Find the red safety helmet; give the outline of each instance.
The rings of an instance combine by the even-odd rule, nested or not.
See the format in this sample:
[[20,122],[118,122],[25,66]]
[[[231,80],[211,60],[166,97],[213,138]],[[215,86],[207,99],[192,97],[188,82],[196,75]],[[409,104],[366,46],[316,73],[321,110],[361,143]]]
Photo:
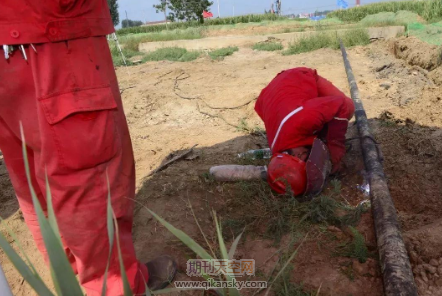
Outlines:
[[271,188],[278,193],[283,194],[287,192],[286,185],[290,185],[291,189],[295,196],[304,194],[306,188],[307,180],[306,167],[306,163],[298,158],[287,154],[276,153],[272,158],[268,167],[268,182]]

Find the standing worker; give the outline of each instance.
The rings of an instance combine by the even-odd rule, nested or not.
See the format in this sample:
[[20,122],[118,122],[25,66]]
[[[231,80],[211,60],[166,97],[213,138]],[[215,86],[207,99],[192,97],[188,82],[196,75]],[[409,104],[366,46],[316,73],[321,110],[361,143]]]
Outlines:
[[322,139],[328,148],[332,166],[332,173],[339,171],[342,159],[345,154],[345,136],[349,121],[354,113],[354,106],[353,101],[331,83],[317,74],[316,70],[305,68],[295,68],[284,71],[277,75],[261,93],[255,105],[255,110],[264,122],[269,143],[273,156],[268,167],[267,179],[271,187],[279,193],[285,193],[288,189],[287,184],[295,195],[301,195],[305,193],[307,184],[306,161],[309,157],[311,148],[316,138]]
[[[112,204],[117,220],[124,264],[133,293],[144,294],[145,281],[152,290],[162,288],[172,280],[177,266],[170,257],[162,256],[146,264],[137,261],[132,238],[132,226],[135,189],[135,174],[133,153],[128,129],[106,36],[114,31],[106,0],[87,1],[83,0],[44,1],[34,0],[2,0],[0,12],[0,42],[1,46],[0,73],[0,147],[25,220],[39,249],[47,260],[47,255],[38,224],[24,169],[24,161],[21,150],[20,121],[23,126],[33,185],[44,210],[46,209],[45,188],[45,173],[47,175],[52,192],[53,205],[65,249],[72,266],[88,296],[100,295],[109,252],[109,243],[106,223],[107,190],[106,170],[109,176]],[[107,295],[116,296],[124,294],[117,253],[114,249],[111,257],[107,283]]]

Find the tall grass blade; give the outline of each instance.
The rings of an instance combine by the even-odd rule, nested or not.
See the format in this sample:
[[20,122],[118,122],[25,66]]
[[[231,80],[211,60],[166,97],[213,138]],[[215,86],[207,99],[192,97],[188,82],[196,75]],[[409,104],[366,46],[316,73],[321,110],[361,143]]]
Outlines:
[[145,296],[152,296],[152,293],[149,288],[146,281],[145,280],[143,276],[142,278],[144,283],[145,289]]
[[32,271],[29,267],[11,246],[2,234],[0,232],[0,246],[8,257],[17,270],[23,277],[30,286],[36,291],[38,295],[44,295],[53,296],[53,294],[46,286],[40,277]]
[[46,181],[45,180],[46,186],[47,208],[48,214],[48,219],[49,223],[57,237],[60,239],[60,245],[62,245],[61,238],[58,225],[57,223],[55,214],[53,209],[52,196],[51,192],[47,175],[47,173],[45,173]]
[[35,268],[31,262],[18,238],[17,237],[13,231],[8,227],[5,221],[1,216],[0,219],[0,220],[8,233],[10,235],[17,245],[19,250],[23,255],[25,259],[25,263],[29,266],[34,275],[40,277],[37,272]]
[[216,227],[219,243],[222,259],[228,260],[229,258],[229,257],[226,246],[225,245],[224,240],[222,236],[222,231],[215,212],[213,212],[213,215]]
[[109,252],[108,259],[105,271],[101,295],[106,296],[107,286],[107,281],[108,271],[110,263],[113,247],[115,232],[113,222],[113,212],[111,203],[110,184],[107,171],[106,170],[107,185],[108,189],[107,208],[107,227],[109,243]]
[[[219,223],[215,212],[213,212],[213,215],[217,232],[220,248],[222,259],[228,260],[229,258],[229,253],[228,255],[227,250],[222,234],[222,230]],[[226,270],[227,274],[225,276],[226,278],[229,282],[233,281],[234,277],[229,274],[233,274],[233,270],[229,267],[227,265]],[[238,290],[234,288],[229,288],[229,295],[232,296],[240,295]]]
[[176,228],[152,211],[150,209],[146,208],[149,212],[151,214],[165,227],[188,247],[203,259],[213,259],[203,248],[184,232]]
[[320,294],[321,289],[322,287],[322,283],[321,283],[316,294],[316,296],[319,296]]
[[304,238],[302,242],[300,244],[295,250],[277,274],[273,280],[270,285],[267,289],[265,296],[267,296],[271,290],[271,288],[277,279],[282,275],[284,271],[293,259],[294,259],[300,248],[303,244],[308,236],[308,233]]
[[228,254],[228,259],[231,260],[232,260],[236,251],[238,245],[243,233],[241,233],[235,240],[234,242],[233,242]]
[[133,296],[130,285],[128,281],[128,280],[122,256],[120,242],[119,237],[119,233],[118,222],[114,212],[113,211],[113,216],[114,224],[116,232],[115,231],[116,236],[118,255],[119,259],[121,276],[123,283],[124,296]]
[[22,124],[20,122],[20,128],[22,140],[22,150],[25,163],[25,170],[35,210],[38,220],[41,232],[49,258],[50,263],[53,270],[51,273],[56,290],[62,295],[82,295],[82,291],[62,246],[60,237],[56,235],[48,220],[46,218],[32,184],[26,147],[26,143]]
[[213,257],[215,257],[215,254],[211,246],[208,241],[206,236],[202,229],[194,212],[190,200],[188,200],[189,206],[195,221],[204,239],[210,250]]

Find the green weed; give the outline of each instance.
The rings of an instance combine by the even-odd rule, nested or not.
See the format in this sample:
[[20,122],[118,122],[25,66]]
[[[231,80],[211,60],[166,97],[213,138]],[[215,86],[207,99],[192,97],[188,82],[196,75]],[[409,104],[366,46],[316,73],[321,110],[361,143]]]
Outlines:
[[167,60],[172,61],[187,62],[192,61],[196,59],[200,56],[200,52],[194,51],[188,51],[184,48],[172,47],[167,48],[162,48],[146,54],[143,59],[143,62],[150,61],[156,61]]
[[[52,281],[56,295],[67,295],[80,296],[84,295],[77,278],[65,253],[52,203],[52,197],[48,179],[46,176],[46,190],[47,214],[45,214],[32,184],[26,144],[23,128],[20,123],[22,143],[22,150],[26,175],[32,200],[41,232],[43,241],[48,254]],[[10,236],[14,238],[22,254],[23,258],[13,249],[9,242],[5,239],[4,235],[0,233],[0,246],[14,266],[36,293],[38,295],[52,296],[54,295],[45,284],[26,254],[23,250],[22,246],[12,231],[7,229]],[[107,215],[107,228],[110,252],[108,256],[108,262],[103,277],[104,279],[100,294],[106,295],[108,270],[110,262],[111,253],[116,240],[116,249],[120,266],[122,283],[124,296],[132,296],[132,294],[122,259],[117,221],[111,205],[111,196],[110,191],[109,180],[107,177],[108,191],[106,211]],[[150,293],[146,286],[148,295]]]
[[252,135],[265,135],[266,133],[265,129],[259,126],[251,127],[248,123],[245,118],[242,118],[239,123],[237,127],[236,126],[237,131],[251,134]]
[[238,47],[226,47],[228,48],[223,48],[215,50],[209,52],[209,56],[213,59],[211,60],[220,60],[224,59],[224,57],[228,56],[233,55],[233,53],[239,50]]
[[243,232],[243,231],[246,226],[245,221],[238,219],[227,219],[223,221],[222,222],[222,228],[228,231],[223,234],[225,239],[226,239],[232,236],[236,237]]
[[[123,66],[125,65],[122,57],[120,52],[116,46],[112,41],[110,44],[109,44],[113,62],[114,66]],[[139,55],[143,55],[142,53],[124,48],[122,50],[124,56],[126,60],[126,64],[128,65],[132,65],[132,63],[129,59],[132,57]]]
[[[232,185],[236,195],[230,202],[229,207],[238,208],[249,208],[247,212],[242,214],[241,219],[247,224],[254,224],[247,230],[258,232],[260,231],[259,222],[265,222],[265,227],[264,236],[274,240],[276,245],[286,233],[290,233],[297,232],[301,233],[313,225],[318,224],[333,225],[338,227],[351,226],[356,226],[359,222],[361,215],[365,210],[364,206],[350,207],[338,201],[341,192],[340,183],[337,181],[333,181],[328,191],[310,201],[301,203],[288,193],[288,194],[276,197],[266,182],[262,181],[255,181],[253,182],[240,182]],[[266,162],[262,160],[242,160],[237,160],[244,165],[261,165]]]
[[347,277],[350,281],[354,281],[355,277],[354,271],[353,268],[352,261],[348,261],[341,264],[340,271],[341,273]]
[[366,45],[370,43],[370,37],[367,30],[365,29],[360,28],[358,29],[353,29],[344,31],[340,36],[338,33],[338,37],[342,39],[343,42],[346,47],[350,47],[360,45]]
[[281,50],[283,49],[283,45],[279,42],[259,42],[261,43],[256,43],[253,47],[254,50],[263,51],[276,51]]
[[291,263],[285,270],[280,277],[273,285],[273,290],[276,296],[310,296],[314,295],[314,293],[310,293],[305,291],[302,284],[296,284],[292,282],[291,281],[291,277],[293,270],[293,266]]
[[370,43],[370,38],[366,29],[351,29],[342,32],[332,31],[324,31],[311,34],[302,37],[298,40],[291,44],[287,50],[283,52],[283,55],[289,55],[303,53],[325,48],[339,49],[339,37],[344,43],[344,45],[348,47],[358,45],[366,45]]
[[358,259],[359,263],[365,263],[369,255],[369,253],[366,245],[364,236],[360,233],[354,227],[348,226],[353,236],[353,238],[351,242],[339,246],[335,253],[336,256],[346,257]]

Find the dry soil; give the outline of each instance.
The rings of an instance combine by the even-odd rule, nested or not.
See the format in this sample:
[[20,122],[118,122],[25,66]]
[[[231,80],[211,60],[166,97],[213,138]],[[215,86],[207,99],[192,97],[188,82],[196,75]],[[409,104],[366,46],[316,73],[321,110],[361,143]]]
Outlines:
[[[268,237],[266,229],[273,217],[253,204],[255,199],[245,200],[239,184],[217,184],[203,176],[212,165],[237,163],[236,154],[251,149],[263,147],[267,144],[260,134],[251,134],[243,129],[262,125],[253,110],[254,102],[260,91],[281,70],[302,66],[316,68],[320,74],[348,93],[348,86],[340,52],[328,49],[292,56],[283,56],[276,52],[258,52],[245,48],[221,61],[212,61],[207,56],[190,63],[152,62],[128,68],[117,68],[125,109],[133,141],[137,168],[137,200],[206,246],[189,207],[189,201],[212,247],[216,249],[216,237],[210,210],[215,209],[225,222],[224,235],[229,245],[238,231],[235,222],[241,221],[241,217],[255,217],[247,234],[238,247],[237,258],[254,258],[259,269],[256,278],[267,279],[277,263],[291,248],[299,245],[301,240],[286,233],[279,242]],[[441,176],[442,110],[441,89],[437,82],[440,77],[432,61],[430,68],[413,60],[396,58],[400,45],[406,42],[408,51],[421,50],[423,45],[414,39],[409,38],[390,42],[378,41],[366,47],[357,47],[349,50],[349,55],[374,134],[383,153],[384,164],[392,196],[398,211],[419,289],[420,295],[442,295],[442,187]],[[302,284],[306,291],[320,291],[320,295],[382,295],[382,279],[375,255],[362,265],[353,259],[333,255],[333,250],[349,238],[348,232],[330,227],[320,228],[316,227],[300,248],[290,275],[293,283]],[[177,277],[184,280],[186,259],[195,256],[164,228],[153,219],[143,207],[137,206],[135,211],[134,242],[140,260],[145,261],[162,254],[169,254],[176,257],[181,270]],[[49,273],[35,247],[18,208],[4,165],[0,163],[0,213],[14,230],[45,280],[49,280]],[[363,167],[357,139],[350,141],[352,147],[344,160],[347,168],[341,179],[342,187],[341,198],[353,206],[367,198],[357,187],[363,180]],[[15,295],[33,295],[29,287],[17,273],[4,254],[0,252],[0,261]],[[376,255],[376,244],[371,213],[364,213],[357,228],[365,237],[370,251]],[[146,176],[164,161],[198,143],[192,157],[178,162],[151,177]],[[355,126],[349,128],[348,139],[356,135]],[[262,182],[252,186],[266,186]],[[250,296],[254,291],[245,291]]]

